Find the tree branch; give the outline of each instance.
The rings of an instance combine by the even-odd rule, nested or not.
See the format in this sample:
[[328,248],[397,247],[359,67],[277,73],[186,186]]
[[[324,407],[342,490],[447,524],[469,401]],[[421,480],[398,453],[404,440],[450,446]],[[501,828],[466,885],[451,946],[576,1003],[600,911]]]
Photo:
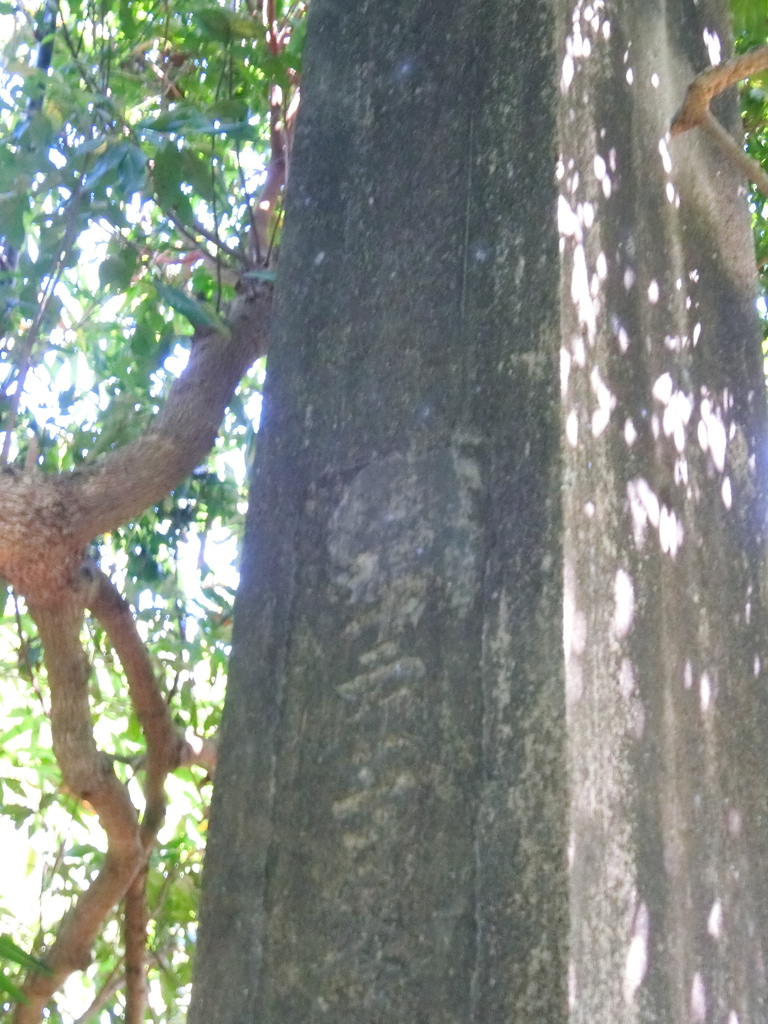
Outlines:
[[124,908],[125,977],[126,983],[125,993],[126,1005],[124,1024],[144,1024],[148,997],[146,962],[146,946],[148,917],[146,895],[146,886],[148,870],[148,864],[146,860],[143,866],[134,879],[125,895]]
[[708,133],[721,147],[735,166],[768,198],[768,175],[759,163],[747,154],[708,109],[700,120],[700,127]]
[[768,44],[753,49],[746,53],[721,64],[708,68],[697,76],[689,86],[683,106],[672,121],[670,132],[673,136],[680,134],[700,124],[713,98],[730,86],[741,80],[752,76],[768,68]]
[[142,728],[147,744],[147,751],[143,764],[146,774],[144,789],[147,804],[142,822],[142,831],[151,826],[155,834],[163,822],[165,805],[164,786],[165,775],[180,765],[181,751],[186,742],[182,733],[176,726],[158,685],[147,649],[140,636],[130,607],[109,578],[93,562],[83,566],[82,575],[88,584],[87,605],[103,627],[124,671],[132,705]]
[[684,104],[671,123],[670,134],[674,137],[699,125],[716,141],[728,158],[762,193],[768,197],[768,176],[759,163],[748,155],[719,122],[710,111],[710,102],[717,95],[733,84],[768,68],[768,45],[756,48],[727,62],[708,69],[697,76],[689,86]]
[[147,744],[147,751],[143,762],[145,805],[140,831],[144,856],[142,865],[125,894],[124,917],[126,984],[126,1024],[140,1024],[144,1021],[148,992],[146,978],[145,957],[148,915],[146,903],[146,885],[149,855],[164,820],[166,807],[165,782],[167,774],[179,765],[188,745],[183,735],[175,725],[157,682],[147,650],[139,634],[130,607],[106,575],[93,564],[83,567],[83,576],[88,582],[88,606],[104,628],[123,668],[133,708],[141,725]]
[[72,1024],[86,1024],[104,1009],[117,992],[124,984],[123,959],[121,958],[102,986],[85,1012],[76,1019]]
[[144,858],[137,816],[126,789],[115,775],[110,760],[95,747],[88,695],[89,666],[79,638],[84,604],[82,591],[73,587],[54,604],[28,605],[43,644],[51,694],[51,723],[54,751],[65,782],[74,793],[93,807],[107,836],[108,848],[103,867],[94,882],[77,900],[62,923],[55,941],[44,960],[51,974],[30,972],[22,988],[29,1002],[17,1006],[13,1019],[14,1024],[36,1024],[47,1001],[73,971],[85,969],[89,964],[92,945],[106,917],[127,890]]
[[57,480],[73,517],[73,531],[81,545],[129,520],[160,500],[175,487],[205,458],[212,447],[225,410],[244,372],[267,348],[267,332],[272,302],[272,289],[261,285],[253,295],[240,297],[229,317],[231,336],[227,340],[212,330],[195,334],[187,367],[174,383],[164,406],[148,429],[140,438],[104,456],[91,466]]
[[159,501],[176,486],[206,457],[214,442],[223,414],[242,376],[255,359],[266,353],[272,298],[271,286],[259,283],[250,294],[237,297],[229,318],[230,334],[227,339],[212,329],[196,333],[187,367],[171,387],[167,401],[145,433],[136,440],[101,457],[93,464],[62,475],[46,475],[34,467],[24,472],[14,467],[0,467],[0,574],[30,600],[45,604],[76,581],[83,558],[85,545],[95,537],[127,521]]
[[[146,905],[146,876],[148,857],[164,819],[166,801],[164,787],[167,774],[182,763],[204,760],[205,740],[198,745],[183,736],[173,722],[154,675],[151,662],[128,605],[105,574],[90,562],[82,568],[78,581],[51,603],[28,604],[43,645],[51,693],[51,723],[54,751],[66,785],[94,808],[107,835],[108,850],[103,868],[90,888],[81,895],[63,923],[45,962],[51,974],[31,973],[22,989],[30,1002],[17,1006],[13,1024],[35,1024],[48,1000],[72,972],[89,966],[91,947],[107,916],[121,898],[125,898],[126,970],[129,1024],[142,1022],[146,1003],[145,956],[147,912]],[[146,806],[140,825],[126,788],[115,776],[110,759],[99,751],[94,740],[88,690],[89,666],[80,638],[84,609],[88,606],[102,625],[123,667],[133,705],[148,745],[144,761]]]

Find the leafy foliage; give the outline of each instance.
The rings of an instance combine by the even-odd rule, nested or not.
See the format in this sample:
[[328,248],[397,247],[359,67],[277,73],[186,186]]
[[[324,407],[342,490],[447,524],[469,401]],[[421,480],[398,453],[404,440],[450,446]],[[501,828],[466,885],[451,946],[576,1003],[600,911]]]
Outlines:
[[[305,3],[279,1],[241,8],[194,0],[180,10],[156,0],[105,0],[100,4],[0,3],[1,76],[0,85],[0,430],[3,459],[52,471],[68,471],[137,436],[157,409],[185,359],[193,327],[212,326],[224,333],[223,313],[242,268],[266,240],[254,237],[253,212],[264,178],[277,124],[284,123],[298,83]],[[198,734],[213,735],[219,722],[236,578],[234,552],[244,510],[244,484],[258,417],[263,365],[257,365],[239,389],[211,459],[160,505],[106,537],[92,553],[131,601],[177,724]],[[104,843],[91,810],[63,790],[52,752],[40,642],[22,600],[8,592],[0,622],[0,659],[5,685],[0,730],[0,842],[21,851],[15,874],[26,901],[7,889],[6,938],[0,941],[0,999],[17,996],[15,970],[29,966],[19,947],[42,950],[72,899],[95,873]],[[209,786],[199,769],[183,769],[170,780],[170,816],[151,860],[151,1000],[156,1019],[179,1020],[187,987]],[[131,787],[144,744],[117,661],[95,621],[90,627],[91,697],[100,747],[112,753],[118,773]],[[105,929],[86,977],[65,991],[60,1004],[76,1015],[93,1002],[92,1019],[112,1019],[122,1006],[118,919]],[[62,1020],[63,1008],[51,1007],[51,1021]]]

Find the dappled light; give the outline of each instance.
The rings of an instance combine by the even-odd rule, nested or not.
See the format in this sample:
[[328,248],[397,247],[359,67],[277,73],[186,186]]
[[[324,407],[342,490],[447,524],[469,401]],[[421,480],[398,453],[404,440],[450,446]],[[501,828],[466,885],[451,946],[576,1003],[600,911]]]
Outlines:
[[626,956],[623,983],[623,993],[626,1003],[632,1002],[645,977],[648,966],[648,948],[650,925],[648,908],[645,903],[640,903],[636,912],[633,933]]
[[625,570],[619,570],[616,575],[615,584],[615,601],[614,630],[617,638],[622,639],[628,635],[633,623],[635,604],[634,586],[631,578]]

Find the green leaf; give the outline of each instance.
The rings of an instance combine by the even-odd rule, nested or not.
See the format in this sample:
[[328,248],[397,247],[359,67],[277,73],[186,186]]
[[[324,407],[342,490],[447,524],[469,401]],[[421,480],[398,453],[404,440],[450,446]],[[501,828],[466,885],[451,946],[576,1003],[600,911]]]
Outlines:
[[195,327],[203,328],[207,327],[215,329],[225,337],[230,336],[230,331],[227,325],[211,305],[198,301],[182,291],[163,282],[156,281],[155,286],[162,300],[187,319]]
[[98,181],[111,172],[116,170],[124,159],[128,151],[135,148],[128,142],[119,142],[115,144],[109,144],[105,150],[97,159],[87,176],[88,187],[92,188]]
[[[41,111],[37,111],[31,116],[26,118],[20,127],[17,136],[20,142],[34,150],[47,148],[50,144],[53,134],[53,125],[47,116]],[[33,99],[36,97],[30,80],[30,91]],[[38,83],[34,88],[40,93],[42,83]]]
[[143,151],[137,146],[126,143],[124,155],[118,166],[118,178],[125,198],[144,189],[146,180],[147,158]]
[[233,14],[219,7],[203,8],[195,13],[194,19],[204,36],[213,41],[227,43],[232,41],[232,28]]
[[43,973],[50,974],[50,970],[39,960],[29,955],[14,942],[8,935],[0,934],[0,958],[4,959],[23,967],[37,970]]
[[20,1003],[27,1003],[28,999],[23,993],[20,988],[10,981],[3,971],[0,968],[0,992],[4,993],[11,999]]
[[216,200],[216,192],[211,172],[211,163],[200,156],[184,148],[181,153],[181,173],[183,180],[191,184],[201,197],[210,203]]
[[12,193],[0,194],[0,237],[4,238],[8,244],[17,249],[21,248],[25,238],[24,215],[29,209],[29,200],[26,195],[22,196]]
[[220,101],[208,108],[208,114],[212,122],[226,123],[231,124],[240,123],[246,121],[248,116],[248,105],[244,100],[236,98],[233,98]]
[[130,0],[119,0],[119,17],[122,30],[126,36],[133,36],[136,29],[136,21],[133,12]]
[[731,4],[734,34],[738,37],[745,35],[755,41],[764,41],[768,25],[768,13],[765,6],[764,0],[732,0]]
[[172,109],[161,114],[155,118],[139,122],[136,128],[164,133],[181,132],[185,129],[189,129],[207,131],[211,131],[211,122],[197,107],[177,103]]
[[181,191],[182,173],[182,164],[179,151],[173,144],[167,144],[157,151],[153,163],[153,180],[159,205],[164,209],[170,211],[175,211],[184,224],[192,224],[195,218],[189,198]]
[[137,256],[134,250],[126,248],[117,254],[110,256],[102,262],[99,268],[99,282],[102,287],[119,291],[125,291],[129,286],[136,268]]

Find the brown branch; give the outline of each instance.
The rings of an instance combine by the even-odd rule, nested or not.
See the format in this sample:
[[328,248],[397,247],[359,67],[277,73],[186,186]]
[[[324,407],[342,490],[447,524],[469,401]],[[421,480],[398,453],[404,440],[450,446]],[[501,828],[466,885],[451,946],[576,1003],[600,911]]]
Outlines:
[[73,532],[82,544],[139,514],[160,500],[183,480],[207,455],[213,445],[225,409],[244,372],[267,349],[267,332],[272,300],[271,289],[263,285],[251,296],[241,296],[229,318],[232,337],[225,339],[213,330],[198,333],[193,340],[188,366],[172,387],[165,405],[142,437],[105,456],[83,471],[58,478],[62,496],[73,517]]
[[146,964],[146,946],[148,918],[146,892],[148,866],[147,861],[132,882],[125,896],[124,909],[125,976],[126,984],[125,992],[126,1002],[124,1024],[144,1024],[148,997],[148,990]]
[[124,671],[132,705],[142,728],[147,744],[147,752],[144,762],[148,777],[144,788],[147,805],[142,824],[144,829],[149,817],[153,823],[159,819],[158,828],[162,825],[165,799],[163,787],[165,775],[176,768],[180,762],[180,750],[185,741],[182,734],[173,721],[170,712],[159,688],[147,649],[139,634],[134,617],[128,604],[108,577],[93,562],[83,566],[82,575],[88,586],[87,605],[103,627]]
[[43,960],[51,973],[30,973],[22,988],[29,1002],[17,1005],[12,1024],[37,1024],[46,1003],[72,972],[85,969],[90,961],[92,945],[108,914],[128,889],[145,858],[137,816],[126,789],[115,775],[110,760],[96,748],[93,734],[88,692],[89,667],[80,639],[84,602],[82,591],[73,587],[53,604],[29,604],[30,613],[37,626],[43,646],[51,693],[51,723],[54,751],[66,785],[80,798],[93,807],[107,836],[108,848],[103,866],[93,883],[78,899],[60,926],[55,942]]
[[[254,265],[262,267],[269,263],[272,237],[272,224],[280,195],[287,181],[289,159],[297,101],[285,104],[283,90],[274,83],[270,88],[270,154],[266,170],[266,177],[254,209],[252,203],[249,208],[250,222],[249,255]],[[275,0],[262,0],[262,23],[266,31],[266,43],[272,55],[276,56],[284,49],[286,41],[285,28],[278,25]],[[297,89],[293,100],[297,100]]]
[[708,69],[699,75],[689,86],[683,106],[674,118],[670,127],[670,135],[676,136],[697,126],[701,127],[716,141],[728,158],[764,195],[768,196],[768,176],[758,161],[749,156],[731,136],[710,111],[710,102],[717,95],[736,82],[768,68],[768,44],[754,49],[725,63]]
[[708,133],[719,145],[728,156],[731,162],[768,198],[768,175],[759,162],[748,155],[714,116],[710,111],[706,111],[701,120],[700,127]]
[[282,129],[282,97],[277,99],[273,97],[270,102],[270,156],[267,164],[265,180],[260,190],[255,210],[251,208],[250,217],[251,223],[250,240],[251,260],[258,266],[265,266],[268,260],[271,224],[278,198],[286,180],[286,172],[285,135]]
[[195,333],[187,366],[172,386],[165,404],[141,438],[106,454],[90,465],[59,475],[44,474],[34,466],[24,472],[15,467],[0,467],[0,575],[31,601],[47,603],[76,580],[83,558],[85,545],[97,536],[125,522],[158,502],[184,479],[205,458],[212,447],[225,410],[244,372],[257,358],[266,353],[272,298],[271,285],[259,284],[235,299],[228,320],[228,338],[211,328]]
[[[79,580],[50,603],[28,604],[43,644],[51,694],[51,723],[54,751],[66,785],[94,808],[107,835],[108,849],[102,870],[88,890],[81,895],[60,928],[55,942],[44,961],[51,974],[31,973],[23,988],[29,1001],[17,1007],[13,1024],[31,1024],[38,1021],[46,1002],[73,971],[89,966],[91,947],[108,914],[121,898],[125,898],[127,1022],[135,1024],[143,1020],[146,1002],[146,981],[144,977],[147,914],[146,903],[146,877],[148,856],[165,816],[164,782],[168,773],[182,763],[211,759],[210,741],[194,742],[185,738],[174,724],[155,677],[150,660],[129,607],[109,579],[95,566],[87,563],[81,571]],[[89,607],[105,630],[125,673],[132,704],[142,727],[148,748],[144,760],[146,805],[140,826],[126,789],[115,775],[111,762],[95,745],[88,692],[89,666],[80,638],[84,608]]]
[[196,766],[204,768],[210,777],[214,776],[217,764],[218,744],[215,738],[197,736],[189,730],[185,736],[184,743],[180,751],[180,758],[178,767],[187,766]]
[[109,579],[94,564],[83,567],[83,576],[88,582],[88,605],[105,630],[123,668],[132,704],[145,736],[147,751],[143,761],[145,805],[140,832],[144,856],[143,863],[125,895],[124,916],[126,983],[126,1024],[143,1024],[147,1002],[147,986],[145,964],[147,928],[146,884],[149,855],[166,814],[165,780],[168,773],[178,766],[187,747],[185,739],[174,723],[158,685],[148,652],[139,634],[129,606]]
[[52,476],[33,468],[23,473],[14,467],[0,467],[0,573],[30,600],[46,602],[71,585],[79,572],[85,545],[93,538],[129,520],[162,499],[204,459],[212,447],[227,404],[246,369],[266,350],[272,298],[271,286],[260,283],[251,294],[238,296],[229,317],[230,335],[226,338],[212,329],[198,332],[193,340],[188,366],[172,386],[164,406],[142,437],[70,473]]
[[712,99],[727,88],[737,82],[760,72],[768,68],[768,44],[754,48],[747,53],[710,68],[699,74],[689,86],[683,106],[672,121],[670,132],[673,137],[694,127],[701,123]]
[[110,973],[88,1008],[72,1024],[86,1024],[105,1008],[117,992],[123,987],[125,979],[122,970],[123,960],[121,957],[116,966]]
[[263,23],[266,30],[266,37],[268,48],[273,56],[277,56],[280,51],[280,47],[277,35],[277,26],[275,0],[264,0],[263,7]]

